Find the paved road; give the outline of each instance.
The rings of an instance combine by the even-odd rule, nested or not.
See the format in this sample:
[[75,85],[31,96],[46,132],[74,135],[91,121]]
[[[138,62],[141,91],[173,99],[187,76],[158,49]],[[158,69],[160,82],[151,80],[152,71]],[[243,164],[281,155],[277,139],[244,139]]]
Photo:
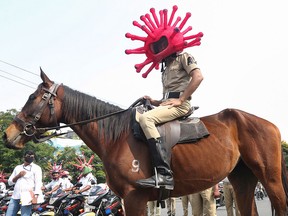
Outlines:
[[[267,216],[271,215],[271,213],[270,202],[268,198],[264,198],[264,200],[258,201],[256,201],[259,216]],[[182,204],[180,199],[178,197],[176,200],[176,216],[183,216]],[[217,216],[227,216],[226,209],[225,207],[219,207],[217,210]],[[167,209],[165,208],[166,209],[161,209],[161,216],[167,216]],[[188,215],[190,216],[192,215],[191,210],[191,206],[189,206]]]

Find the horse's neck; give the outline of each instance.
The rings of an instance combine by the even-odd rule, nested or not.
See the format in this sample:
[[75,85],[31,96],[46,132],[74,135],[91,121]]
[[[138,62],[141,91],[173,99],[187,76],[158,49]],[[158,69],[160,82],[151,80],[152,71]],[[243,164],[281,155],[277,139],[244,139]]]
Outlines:
[[96,129],[94,130],[90,130],[82,127],[77,126],[71,127],[73,131],[77,134],[86,145],[98,155],[101,160],[103,155],[105,154],[105,150],[104,143],[100,143],[102,142],[98,139],[97,134],[98,133]]

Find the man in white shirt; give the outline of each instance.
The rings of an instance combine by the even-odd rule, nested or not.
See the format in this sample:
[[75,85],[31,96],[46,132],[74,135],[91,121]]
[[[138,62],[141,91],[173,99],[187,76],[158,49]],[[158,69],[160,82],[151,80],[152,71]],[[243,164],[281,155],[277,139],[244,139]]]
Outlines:
[[43,190],[47,189],[49,191],[44,194],[47,195],[58,193],[57,192],[57,190],[60,189],[63,183],[63,181],[60,177],[60,175],[59,170],[52,170],[52,179],[49,183],[42,187],[42,191]]
[[97,180],[92,173],[92,168],[88,166],[85,166],[83,169],[81,179],[80,177],[79,183],[82,183],[82,186],[78,189],[80,190],[75,190],[75,193],[80,193],[84,195],[84,196],[88,196],[92,185],[92,181],[95,184],[97,184]]
[[32,208],[32,204],[36,204],[38,196],[42,194],[41,188],[42,184],[42,171],[41,167],[32,162],[35,160],[35,153],[31,150],[27,150],[24,154],[24,163],[15,167],[11,175],[8,180],[8,185],[15,185],[13,193],[11,198],[9,204],[6,214],[6,216],[15,216],[21,208],[21,216],[30,216]]
[[64,191],[68,188],[69,188],[73,187],[73,185],[70,180],[69,177],[69,172],[65,170],[61,173],[62,182],[63,180],[62,185],[62,190]]

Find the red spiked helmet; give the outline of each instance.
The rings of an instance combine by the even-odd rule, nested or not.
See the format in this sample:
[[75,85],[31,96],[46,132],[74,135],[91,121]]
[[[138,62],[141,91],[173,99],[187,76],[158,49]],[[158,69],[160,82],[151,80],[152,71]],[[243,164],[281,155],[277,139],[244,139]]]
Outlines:
[[[168,10],[166,9],[159,11],[160,19],[156,16],[155,9],[151,7],[150,11],[154,19],[154,23],[149,14],[143,15],[139,18],[146,24],[141,26],[137,21],[133,21],[133,25],[140,28],[142,30],[147,33],[148,37],[142,37],[126,33],[126,37],[132,40],[139,40],[144,42],[144,46],[134,49],[129,49],[125,50],[125,54],[144,54],[148,57],[144,62],[135,65],[136,71],[139,73],[143,68],[145,66],[152,63],[148,70],[142,74],[142,78],[146,78],[153,68],[159,69],[159,63],[164,59],[171,55],[171,54],[183,51],[187,47],[197,46],[201,44],[200,41],[203,35],[202,31],[197,34],[188,36],[183,36],[188,32],[192,30],[191,26],[187,27],[184,31],[181,31],[189,18],[191,17],[191,13],[187,13],[183,21],[182,21],[178,27],[177,24],[181,21],[181,17],[177,17],[174,23],[172,23],[176,12],[178,8],[175,4],[169,20],[168,19]],[[189,42],[187,41],[192,40]]]

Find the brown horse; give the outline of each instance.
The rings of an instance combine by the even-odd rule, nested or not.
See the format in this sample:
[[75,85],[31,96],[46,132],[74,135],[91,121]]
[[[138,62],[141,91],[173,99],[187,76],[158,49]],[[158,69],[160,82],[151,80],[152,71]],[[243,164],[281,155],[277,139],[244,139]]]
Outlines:
[[[132,109],[123,110],[118,107],[72,89],[64,85],[59,85],[53,82],[41,70],[41,77],[43,81],[29,98],[21,111],[6,130],[3,138],[6,146],[10,148],[21,149],[28,141],[49,129],[57,128],[60,122],[70,126],[79,136],[102,160],[106,171],[107,182],[113,191],[124,199],[126,216],[144,216],[146,211],[146,204],[148,200],[157,200],[159,189],[145,189],[137,187],[135,180],[146,178],[152,176],[152,169],[146,144],[135,139],[130,128]],[[266,190],[277,215],[284,216],[287,212],[288,190],[285,167],[281,150],[281,139],[279,131],[275,125],[254,115],[235,109],[225,109],[219,113],[201,118],[210,132],[210,136],[195,143],[187,144],[178,144],[173,147],[172,152],[171,166],[174,174],[175,187],[170,195],[176,197],[197,192],[215,185],[227,176],[235,189],[239,208],[242,215],[258,215],[254,197],[254,189],[259,179]]]

